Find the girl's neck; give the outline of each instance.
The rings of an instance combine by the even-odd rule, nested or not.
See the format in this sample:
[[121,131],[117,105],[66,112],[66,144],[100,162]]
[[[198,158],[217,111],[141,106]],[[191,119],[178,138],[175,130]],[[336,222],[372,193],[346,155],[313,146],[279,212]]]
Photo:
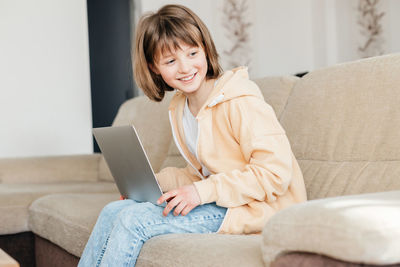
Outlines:
[[190,110],[192,114],[196,117],[198,113],[202,107],[205,103],[212,91],[214,87],[214,85],[215,79],[212,79],[208,80],[204,80],[199,89],[194,92],[189,94],[185,94],[188,100],[188,105]]

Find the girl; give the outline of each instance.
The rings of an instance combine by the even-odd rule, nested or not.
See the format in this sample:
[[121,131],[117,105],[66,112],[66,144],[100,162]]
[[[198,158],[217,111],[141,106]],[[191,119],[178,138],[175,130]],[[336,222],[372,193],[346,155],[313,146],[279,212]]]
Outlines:
[[207,233],[246,234],[259,233],[269,218],[279,210],[292,204],[306,200],[306,196],[302,173],[292,152],[284,130],[279,123],[271,106],[266,103],[257,85],[248,79],[247,69],[242,67],[222,73],[215,47],[208,30],[201,20],[188,8],[177,5],[166,5],[157,12],[143,16],[137,26],[135,44],[134,71],[136,81],[150,99],[161,102],[166,91],[177,91],[170,103],[169,112],[172,131],[176,144],[188,164],[186,168],[166,168],[156,175],[164,194],[158,199],[158,204],[170,200],[165,208],[149,203],[139,203],[129,199],[110,203],[102,210],[78,266],[133,266],[145,241],[154,236],[171,233]]

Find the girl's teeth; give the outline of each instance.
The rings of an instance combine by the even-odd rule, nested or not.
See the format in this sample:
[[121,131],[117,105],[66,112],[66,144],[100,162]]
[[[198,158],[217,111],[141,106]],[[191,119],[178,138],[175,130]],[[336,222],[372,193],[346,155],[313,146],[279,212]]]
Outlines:
[[183,78],[180,80],[187,81],[193,78],[194,76],[194,74],[186,78]]

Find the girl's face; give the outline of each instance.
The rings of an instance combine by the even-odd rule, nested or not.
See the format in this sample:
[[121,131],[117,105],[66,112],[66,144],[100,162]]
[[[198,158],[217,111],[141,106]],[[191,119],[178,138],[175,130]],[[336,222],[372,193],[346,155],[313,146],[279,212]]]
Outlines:
[[207,61],[205,52],[203,48],[190,46],[182,42],[179,42],[179,48],[170,52],[166,52],[159,55],[158,59],[155,63],[155,66],[151,66],[151,69],[157,74],[161,75],[164,81],[171,87],[179,90],[187,95],[196,92],[202,85],[207,73]]

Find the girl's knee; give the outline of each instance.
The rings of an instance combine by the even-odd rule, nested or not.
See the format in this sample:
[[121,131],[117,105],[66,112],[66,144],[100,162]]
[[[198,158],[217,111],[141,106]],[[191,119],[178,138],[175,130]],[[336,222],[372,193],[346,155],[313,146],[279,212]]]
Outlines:
[[101,215],[110,216],[114,216],[116,215],[122,210],[126,207],[133,204],[133,202],[129,202],[129,200],[117,200],[119,201],[114,201],[109,203],[105,206],[103,208],[101,212]]
[[127,227],[135,225],[138,226],[145,226],[148,221],[154,221],[154,219],[158,217],[162,214],[162,210],[159,210],[159,207],[151,203],[147,202],[143,202],[141,203],[136,203],[128,207],[125,207],[118,215],[118,219],[123,225]]

